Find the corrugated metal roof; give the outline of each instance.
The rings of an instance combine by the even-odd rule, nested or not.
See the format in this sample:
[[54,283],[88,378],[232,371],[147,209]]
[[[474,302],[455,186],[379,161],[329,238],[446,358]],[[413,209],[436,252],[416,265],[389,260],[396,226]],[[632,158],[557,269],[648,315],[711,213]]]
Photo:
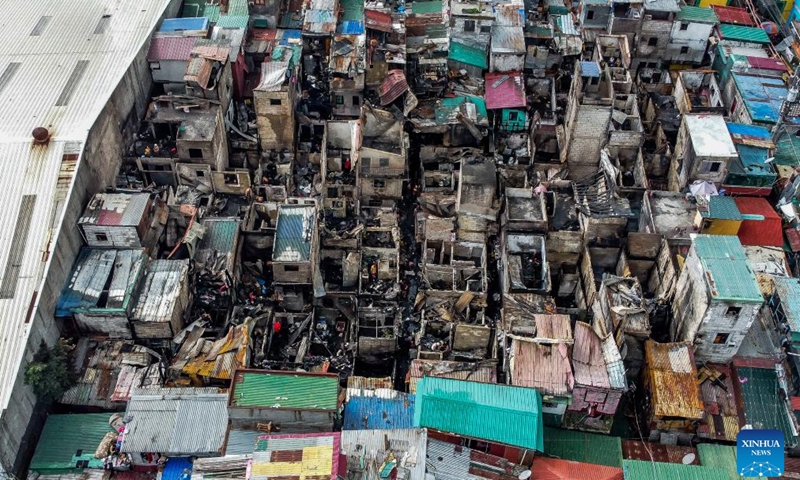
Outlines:
[[757,75],[749,75],[735,72],[732,74],[737,89],[743,100],[749,115],[754,122],[775,123],[779,120],[782,101],[787,94],[788,90],[782,78]]
[[721,300],[732,300],[755,303],[762,303],[763,299],[754,274],[746,259],[744,250],[738,237],[718,235],[696,235],[693,244],[705,272],[704,276],[711,292],[712,297]]
[[90,461],[89,467],[102,467],[102,459],[94,459],[94,452],[106,434],[112,430],[109,424],[110,414],[106,413],[98,414],[74,414],[52,415],[48,417],[40,437],[30,464],[30,470],[44,474],[51,473],[61,473],[83,470],[76,467],[76,462],[83,460]]
[[635,460],[643,460],[668,463],[679,463],[697,465],[699,462],[696,449],[690,446],[668,445],[659,444],[636,439],[637,440],[622,440],[623,455],[624,459]]
[[679,0],[651,0],[645,3],[645,11],[668,12],[674,12],[676,13],[680,11],[680,6],[681,4]]
[[721,39],[731,41],[736,41],[746,43],[753,43],[761,45],[766,45],[770,44],[769,36],[767,34],[762,28],[728,24],[722,24],[718,26]]
[[198,38],[196,37],[154,37],[151,41],[147,56],[147,60],[152,62],[163,61],[188,61],[191,52]]
[[304,262],[310,260],[311,251],[316,220],[316,212],[314,206],[294,205],[282,205],[279,209],[278,213],[272,259],[278,262]]
[[514,73],[485,73],[485,94],[486,108],[491,110],[509,108],[525,108],[526,104],[525,85],[521,72]]
[[589,324],[578,321],[575,326],[575,339],[572,356],[574,371],[575,382],[579,385],[586,386],[591,386],[599,388],[611,388],[611,383],[605,360],[603,354],[602,341]]
[[621,467],[623,458],[621,441],[619,437],[594,434],[571,430],[552,428],[544,428],[544,451],[546,455],[561,459],[615,467]]
[[390,14],[374,10],[365,10],[365,20],[366,28],[387,32],[392,32],[392,19]]
[[409,477],[397,477],[412,480],[424,480],[426,469],[427,441],[427,429],[407,429],[363,430],[349,430],[341,432],[341,444],[340,448],[342,455],[346,457],[348,478],[363,478],[361,472],[373,472],[387,460],[390,454],[396,459],[398,469],[405,469],[409,472]]
[[[444,442],[439,440],[429,439],[427,447],[427,474],[432,475],[435,480],[506,480],[520,478],[520,474],[529,470],[528,467],[514,464],[506,459],[462,446]],[[539,479],[535,475],[533,479]]]
[[497,383],[497,361],[477,362],[479,363],[469,362],[441,361],[435,360],[413,359],[409,369],[410,380],[409,391],[415,394],[418,381],[425,376],[429,376],[486,383]]
[[[417,384],[417,403],[415,407],[414,420],[415,426],[422,426],[469,437],[483,439],[506,444],[539,450],[543,449],[541,397],[538,392],[532,389],[430,377],[425,377]],[[464,418],[469,418],[470,422],[465,422]],[[508,425],[516,425],[513,429]]]
[[488,63],[485,49],[478,48],[473,46],[469,46],[462,43],[451,40],[450,47],[448,55],[448,59],[457,62],[463,63],[484,69],[488,68]]
[[675,20],[683,22],[704,23],[715,24],[720,23],[714,10],[708,8],[684,5],[680,5],[680,9]]
[[162,471],[160,480],[181,480],[185,471],[191,474],[193,464],[190,457],[169,457]]
[[793,332],[800,332],[800,279],[796,278],[782,277],[773,277],[774,287],[774,291],[780,300],[782,310],[788,324]]
[[100,193],[93,196],[82,215],[78,220],[78,225],[125,226],[139,226],[150,202],[150,195],[146,193],[127,194],[121,193]]
[[701,210],[701,217],[718,220],[742,221],[742,216],[737,207],[733,197],[716,195],[710,197],[707,210]]
[[697,445],[698,454],[702,466],[716,468],[726,471],[729,480],[735,480],[739,478],[736,466],[736,447],[732,446],[707,443],[701,443]]
[[339,471],[340,449],[340,432],[297,435],[278,435],[262,436],[257,443],[255,452],[247,476],[247,480],[260,480],[296,478],[301,479],[328,479],[335,480]]
[[396,69],[388,72],[387,76],[378,89],[382,107],[388,105],[396,100],[408,90],[408,84],[403,70]]
[[[735,441],[739,430],[739,411],[735,394],[731,371],[729,366],[706,364],[699,371],[699,380],[704,379],[700,385],[701,393],[705,407],[706,415],[701,424],[697,429],[698,436],[720,441]],[[709,373],[720,373],[716,380],[708,376]]]
[[265,433],[257,430],[249,429],[230,428],[227,434],[225,456],[236,455],[241,455],[252,454],[254,451],[257,439]]
[[521,26],[516,27],[512,26],[503,26],[493,25],[491,29],[491,39],[490,50],[493,54],[497,53],[502,54],[508,53],[517,54],[526,54],[524,38],[524,32]]
[[188,276],[188,260],[166,260],[160,259],[152,262],[148,267],[144,278],[141,283],[141,289],[130,317],[131,321],[144,322],[170,322],[176,308],[184,308],[188,306],[181,304],[181,290],[185,287]]
[[56,316],[66,316],[72,313],[91,311],[109,311],[126,312],[145,265],[146,257],[143,250],[127,250],[103,249],[84,247],[79,254],[69,278],[56,305]]
[[780,385],[777,373],[775,369],[743,367],[736,367],[736,376],[741,389],[744,412],[745,425],[750,425],[756,429],[774,429],[782,431],[785,436],[785,446],[790,447],[796,445],[797,441],[792,432],[792,423],[789,417],[792,413],[788,409],[786,402],[782,397],[786,393],[780,391]]
[[168,455],[193,455],[204,456],[221,454],[228,424],[227,394],[208,394],[204,390],[182,389],[178,392],[165,388],[134,392],[128,404],[125,417],[131,419],[127,424],[120,451],[127,453],[157,452]]
[[764,220],[749,220],[745,219],[742,223],[737,234],[742,244],[747,245],[770,246],[783,247],[783,237],[782,222],[781,218],[766,199],[758,197],[735,197],[737,207],[742,214],[749,215],[760,215],[764,217]]
[[441,99],[435,108],[435,112],[436,122],[440,124],[448,124],[459,123],[456,118],[456,113],[461,113],[469,118],[471,112],[473,112],[475,117],[473,121],[478,124],[488,126],[486,105],[483,97],[477,97],[466,95],[455,97],[448,97]]
[[654,479],[663,480],[728,480],[727,473],[723,470],[718,468],[689,465],[632,460],[625,460],[623,464],[624,480],[650,480]]
[[439,1],[415,1],[411,3],[411,13],[416,15],[427,14],[443,14],[443,2]]
[[590,77],[594,77],[599,78],[601,73],[599,64],[595,61],[581,61],[580,66],[581,76]]
[[613,467],[559,459],[542,457],[536,457],[533,463],[533,478],[537,480],[584,480],[588,479],[597,480],[623,480],[623,472],[621,468],[617,467]]
[[304,15],[302,28],[304,33],[311,34],[331,34],[335,32],[339,6],[337,0],[310,0]]
[[357,376],[352,375],[347,378],[346,401],[355,396],[367,396],[374,395],[376,390],[380,389],[387,390],[393,389],[394,383],[391,377],[376,377],[378,378]]
[[514,338],[510,360],[511,377],[510,383],[516,386],[534,388],[544,395],[568,396],[574,385],[574,380],[570,363],[569,349],[566,343],[548,344],[538,344],[526,339]]
[[334,410],[338,409],[339,380],[337,375],[309,374],[263,371],[238,371],[235,376],[232,388],[231,401],[231,407],[264,407],[299,410],[309,409],[318,410]]
[[248,27],[249,19],[249,15],[221,15],[215,25],[218,28],[234,28],[245,29]]
[[736,24],[750,26],[754,26],[755,23],[747,10],[743,8],[729,6],[713,5],[711,7],[714,11],[720,23],[727,24]]
[[691,419],[702,419],[704,408],[697,383],[697,373],[692,352],[689,345],[684,343],[659,343],[649,340],[645,344],[645,356],[646,370],[649,381],[651,399],[652,415],[656,417],[675,417]]
[[414,424],[414,414],[415,396],[401,392],[391,391],[393,395],[383,396],[377,396],[351,397],[346,404],[344,411],[343,430],[373,429],[397,429],[412,428]]
[[[76,171],[83,167],[80,157],[87,135],[139,51],[143,49],[170,1],[166,0],[123,1],[115,4],[115,10],[102,34],[94,34],[98,21],[108,12],[106,3],[93,0],[76,0],[68,2],[31,2],[24,0],[3,1],[6,39],[0,46],[0,69],[5,71],[9,64],[18,65],[0,93],[3,114],[0,120],[0,158],[15,160],[5,163],[0,180],[3,206],[0,223],[13,231],[24,197],[33,197],[26,238],[22,239],[15,271],[20,274],[13,293],[0,298],[0,412],[5,410],[11,395],[23,382],[16,380],[30,331],[38,324],[38,293],[54,258],[51,248],[61,232],[64,211]],[[66,106],[54,106],[78,61],[89,61],[75,88]],[[0,271],[4,272],[15,238],[7,230],[0,238]],[[44,124],[53,136],[47,146],[31,147],[31,131]],[[42,36],[29,36],[31,27],[44,15],[53,16]]]

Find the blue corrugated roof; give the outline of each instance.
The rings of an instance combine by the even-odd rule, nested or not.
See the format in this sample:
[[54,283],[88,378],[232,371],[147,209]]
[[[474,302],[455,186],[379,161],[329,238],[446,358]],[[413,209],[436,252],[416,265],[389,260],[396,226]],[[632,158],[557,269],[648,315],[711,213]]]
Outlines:
[[750,137],[760,139],[771,140],[771,135],[770,130],[762,126],[730,122],[726,122],[727,128],[731,135]]
[[384,429],[400,429],[413,428],[414,418],[415,395],[396,392],[394,398],[362,397],[351,397],[344,408],[344,415],[343,430]]
[[188,18],[172,18],[164,20],[159,31],[162,32],[171,32],[203,30],[207,30],[209,25],[209,20],[205,17],[190,17]]
[[447,379],[428,376],[423,378],[418,382],[416,391],[417,401],[414,411],[414,426],[431,428],[471,438],[484,439],[489,441],[543,451],[544,447],[543,437],[542,402],[540,394],[534,389],[502,385]]
[[364,22],[359,20],[343,20],[338,23],[337,29],[337,33],[341,34],[352,35],[358,35],[363,34],[365,30],[364,26]]
[[273,261],[284,262],[304,262],[310,260],[311,247],[314,233],[315,211],[314,206],[290,205],[285,205],[280,208],[277,219],[273,253]]
[[776,123],[780,117],[780,111],[781,105],[788,91],[787,87],[781,78],[757,76],[733,73],[737,88],[744,101],[746,107],[750,116],[754,122],[769,123]]
[[593,61],[580,61],[581,69],[581,76],[592,77],[600,77],[600,69],[598,63]]
[[697,235],[694,240],[694,245],[702,266],[713,297],[718,300],[726,300],[753,303],[760,303],[764,301],[754,273],[747,261],[744,250],[738,237],[721,235]]
[[302,38],[302,31],[298,29],[282,29],[278,31],[278,33],[280,39],[278,43],[280,45],[293,45],[298,43]]
[[[167,460],[162,473],[161,480],[189,480],[191,477],[191,472],[193,467],[191,459],[188,457],[171,457]],[[184,470],[188,471],[184,477]]]

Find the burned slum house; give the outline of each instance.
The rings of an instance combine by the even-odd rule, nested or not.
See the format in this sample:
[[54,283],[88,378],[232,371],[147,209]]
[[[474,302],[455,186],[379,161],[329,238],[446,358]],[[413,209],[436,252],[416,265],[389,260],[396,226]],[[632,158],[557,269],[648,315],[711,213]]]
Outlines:
[[363,203],[361,207],[392,207],[401,197],[408,172],[407,153],[409,144],[408,135],[403,131],[404,122],[390,111],[377,109],[368,106],[363,109],[361,120],[361,142],[358,154],[359,195]]
[[364,100],[363,95],[366,73],[366,54],[365,35],[335,35],[330,48],[330,59],[328,67],[330,73],[329,88],[331,96],[331,104],[332,114],[337,117],[359,117],[361,113],[361,107]]
[[321,159],[321,177],[324,183],[322,187],[324,226],[322,230],[322,244],[326,247],[337,247],[357,250],[360,225],[357,219],[360,203],[358,192],[358,167],[361,161],[358,154],[361,137],[360,122],[355,120],[347,121],[327,121],[323,138],[324,144]]

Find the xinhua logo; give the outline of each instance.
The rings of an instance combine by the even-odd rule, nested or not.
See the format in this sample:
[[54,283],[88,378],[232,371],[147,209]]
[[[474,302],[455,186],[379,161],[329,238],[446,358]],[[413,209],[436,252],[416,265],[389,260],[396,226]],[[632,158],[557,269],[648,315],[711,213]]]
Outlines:
[[763,430],[745,429],[740,431],[737,437],[737,469],[741,477],[777,477],[782,475],[784,471],[784,434],[777,430]]

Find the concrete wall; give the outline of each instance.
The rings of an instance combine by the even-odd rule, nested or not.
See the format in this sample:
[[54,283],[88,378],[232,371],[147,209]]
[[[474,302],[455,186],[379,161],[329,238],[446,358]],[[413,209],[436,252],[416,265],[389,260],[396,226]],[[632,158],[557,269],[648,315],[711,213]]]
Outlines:
[[[673,22],[664,20],[644,20],[641,29],[641,33],[636,43],[636,51],[635,56],[640,57],[661,57],[670,41],[670,34],[672,30]],[[655,45],[651,45],[651,38],[655,38]]]
[[[689,23],[676,21],[673,25],[670,36],[670,41],[666,49],[665,59],[677,62],[692,63],[698,64],[702,62],[708,43],[708,38],[712,35],[713,25],[702,23]],[[686,30],[681,30],[682,26],[686,26]],[[688,50],[684,54],[682,51],[684,48]]]
[[[737,352],[761,308],[761,304],[749,304],[718,302],[712,302],[707,311],[697,333],[695,341],[696,346],[695,359],[700,362],[729,363]],[[742,309],[736,314],[731,314],[731,307]],[[719,334],[727,335],[727,339],[718,338]],[[720,342],[715,344],[715,339]]]
[[611,116],[611,107],[604,106],[580,105],[577,110],[573,124],[568,126],[569,134],[567,161],[570,172],[569,179],[576,179],[581,177],[584,170],[590,173],[596,169],[600,159],[600,150],[605,145],[608,134],[608,126]]
[[156,62],[152,62],[149,67],[152,72],[152,77],[156,83],[174,83],[183,84],[185,72],[188,64],[188,60],[178,61],[169,60]]
[[[452,16],[450,22],[452,29],[452,38],[462,38],[488,45],[491,40],[491,27],[494,21],[491,17],[487,18]],[[464,25],[466,21],[474,21],[475,24],[474,31],[468,32],[464,31]]]
[[524,68],[525,58],[525,54],[497,53],[490,53],[490,72],[507,72],[522,71]]
[[[37,401],[31,388],[24,384],[24,372],[42,342],[53,345],[60,335],[59,326],[53,317],[57,300],[70,272],[83,240],[76,225],[90,197],[114,182],[124,151],[125,139],[134,133],[145,113],[152,84],[149,67],[145,58],[150,42],[145,43],[90,131],[74,179],[70,194],[65,200],[63,221],[53,244],[50,262],[39,297],[38,307],[32,317],[28,342],[9,404],[0,417],[0,465],[4,471],[23,478],[48,412],[41,406],[37,407]],[[175,17],[180,7],[180,1],[172,0],[162,18]]]

